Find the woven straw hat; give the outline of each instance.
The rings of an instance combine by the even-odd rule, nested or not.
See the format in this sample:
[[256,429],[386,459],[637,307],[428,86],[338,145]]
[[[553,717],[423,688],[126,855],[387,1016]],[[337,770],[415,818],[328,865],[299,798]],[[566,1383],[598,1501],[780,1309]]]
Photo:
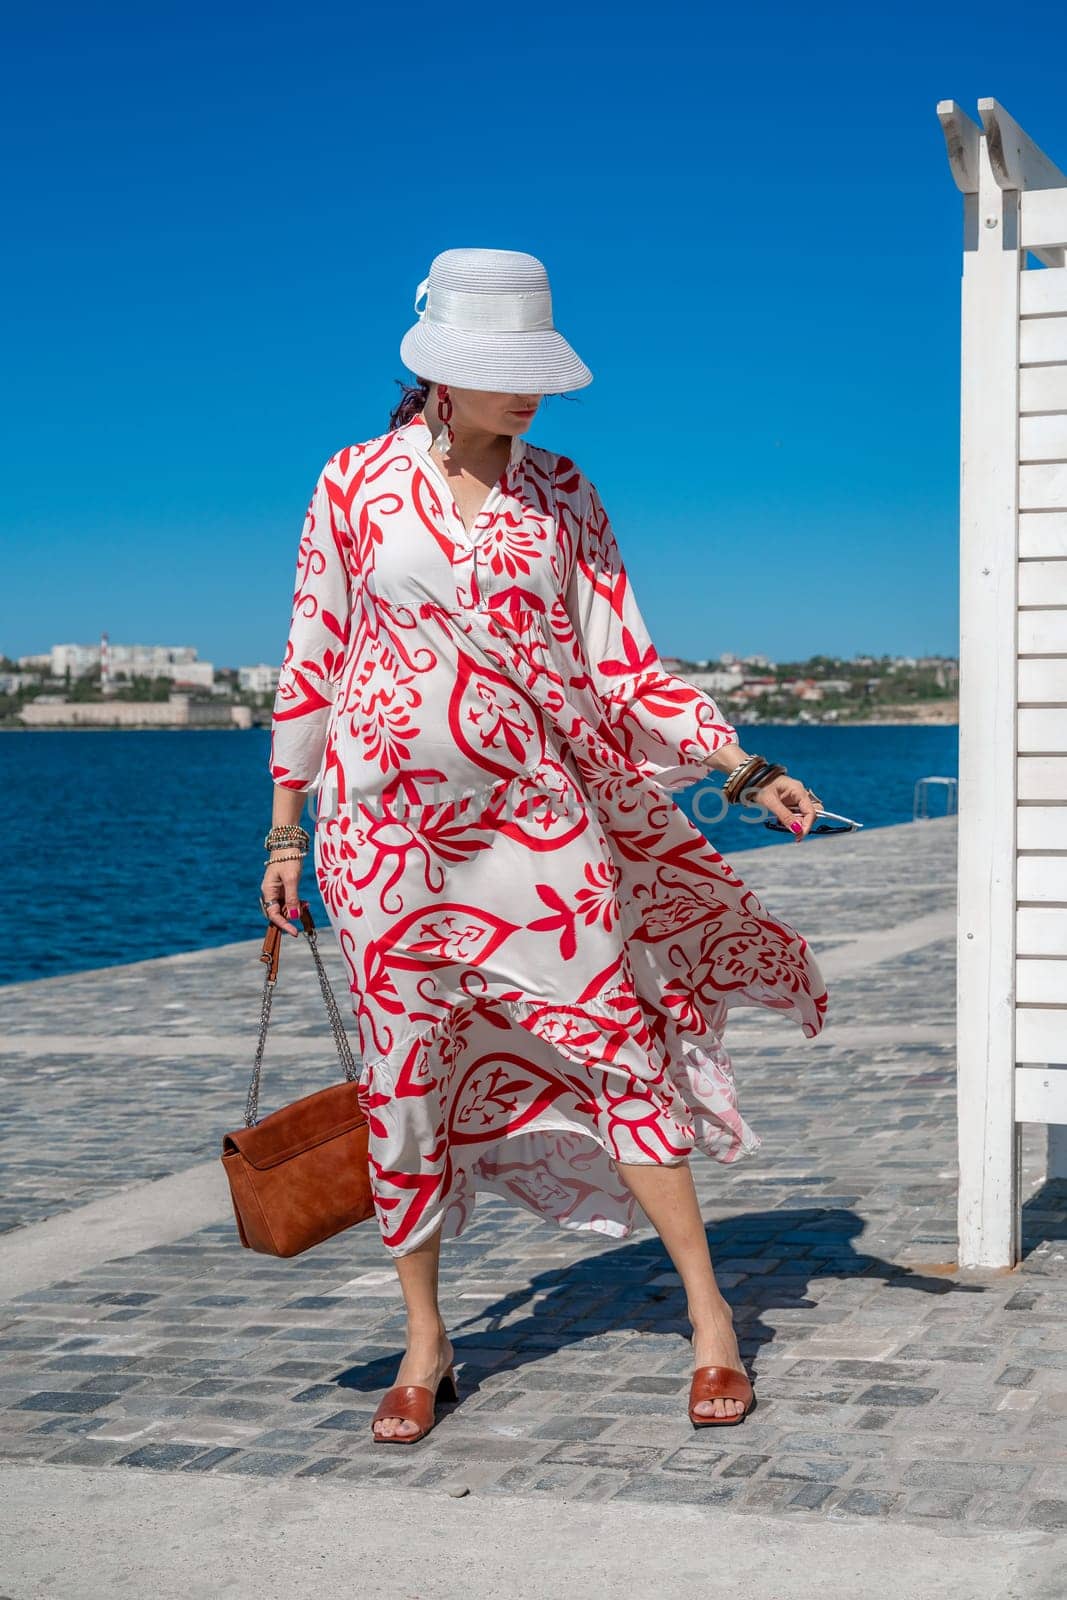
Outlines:
[[[431,381],[468,389],[523,394],[554,394],[585,387],[594,376],[554,326],[548,274],[540,259],[523,252],[483,248],[458,248],[443,251],[432,260],[429,276],[419,284],[414,305],[420,320],[406,332],[400,346],[401,358],[414,374]],[[421,310],[418,303],[425,293],[427,299]]]

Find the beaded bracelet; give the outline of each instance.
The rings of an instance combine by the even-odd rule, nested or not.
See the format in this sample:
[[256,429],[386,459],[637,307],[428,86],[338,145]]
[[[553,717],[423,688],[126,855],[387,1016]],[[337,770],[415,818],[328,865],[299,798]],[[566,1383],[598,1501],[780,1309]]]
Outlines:
[[306,849],[310,842],[310,836],[299,824],[288,824],[273,827],[269,830],[263,841],[265,848],[269,849],[284,845],[299,843]]
[[265,860],[264,865],[268,865],[277,864],[281,862],[295,860],[303,860],[307,852],[300,852],[298,853],[276,857],[269,857]]

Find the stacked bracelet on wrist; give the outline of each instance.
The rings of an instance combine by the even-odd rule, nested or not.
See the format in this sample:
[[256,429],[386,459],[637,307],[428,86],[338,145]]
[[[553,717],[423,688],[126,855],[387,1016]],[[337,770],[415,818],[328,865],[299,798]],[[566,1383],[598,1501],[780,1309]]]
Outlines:
[[730,804],[750,804],[749,798],[755,791],[785,774],[786,768],[779,764],[770,763],[761,755],[752,755],[733,769],[723,785],[722,792]]
[[270,853],[276,849],[286,849],[290,853],[276,857],[269,855],[264,865],[282,861],[303,859],[310,846],[310,836],[304,828],[297,823],[273,826],[264,837],[264,846]]

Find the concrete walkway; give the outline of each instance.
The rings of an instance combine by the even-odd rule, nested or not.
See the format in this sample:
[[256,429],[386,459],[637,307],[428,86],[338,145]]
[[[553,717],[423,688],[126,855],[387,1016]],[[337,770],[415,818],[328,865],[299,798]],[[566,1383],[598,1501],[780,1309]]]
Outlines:
[[[732,1168],[694,1161],[720,1282],[731,1301],[760,1404],[739,1429],[692,1431],[683,1409],[690,1356],[679,1284],[650,1228],[621,1243],[573,1237],[498,1199],[485,1199],[464,1236],[444,1247],[442,1289],[464,1398],[418,1446],[383,1449],[370,1441],[369,1415],[394,1376],[404,1326],[394,1272],[371,1225],[288,1262],[240,1250],[216,1153],[221,1132],[240,1121],[259,1005],[258,942],[0,989],[8,1108],[0,1338],[0,1456],[10,1556],[0,1571],[0,1595],[112,1596],[150,1585],[158,1595],[287,1594],[350,1592],[369,1560],[380,1561],[378,1595],[574,1593],[595,1595],[642,1575],[666,1594],[689,1594],[719,1578],[734,1596],[880,1595],[890,1559],[894,1596],[1049,1595],[1067,1521],[1067,1191],[1044,1183],[1038,1130],[1026,1130],[1024,1265],[1000,1277],[955,1270],[954,821],[948,819],[731,856],[766,905],[809,936],[831,987],[831,1023],[815,1042],[763,1010],[733,1012],[728,1038],[747,1119],[766,1141],[757,1156]],[[265,1077],[266,1108],[334,1079],[336,1068],[307,951],[287,951]],[[323,940],[341,994],[341,963]],[[488,1549],[496,1566],[472,1576]]]
[[452,1497],[391,1485],[292,1482],[214,1474],[182,1479],[93,1469],[39,1467],[32,1472],[0,1466],[4,1510],[7,1584],[14,1600],[108,1600],[148,1594],[160,1600],[349,1600],[361,1594],[382,1600],[609,1600],[646,1594],[740,1600],[886,1600],[1063,1600],[1062,1567],[1047,1535],[1028,1533],[946,1535],[940,1528],[912,1527],[905,1541],[883,1522],[855,1519],[834,1523],[831,1537],[812,1517],[783,1517],[670,1505],[581,1504],[558,1496]]

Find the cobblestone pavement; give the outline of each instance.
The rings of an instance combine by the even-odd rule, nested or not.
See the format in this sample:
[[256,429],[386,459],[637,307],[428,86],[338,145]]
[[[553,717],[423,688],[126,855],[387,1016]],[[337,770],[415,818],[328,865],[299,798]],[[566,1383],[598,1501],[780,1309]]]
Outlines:
[[[817,1042],[763,1011],[733,1012],[729,1036],[746,1117],[766,1141],[760,1153],[730,1169],[699,1157],[693,1162],[718,1272],[755,1377],[759,1405],[739,1429],[692,1431],[684,1411],[690,1356],[680,1285],[650,1228],[621,1243],[570,1235],[497,1198],[484,1198],[465,1234],[442,1252],[442,1305],[455,1342],[462,1399],[420,1444],[383,1450],[370,1440],[370,1413],[395,1374],[404,1323],[395,1274],[371,1223],[289,1262],[241,1251],[230,1220],[18,1296],[0,1309],[0,1456],[31,1462],[400,1483],[486,1495],[541,1492],[578,1500],[688,1503],[829,1519],[869,1518],[1048,1532],[1067,1527],[1067,1187],[1043,1182],[1038,1129],[1025,1138],[1025,1261],[1014,1274],[973,1276],[955,1270],[954,947],[948,935],[908,948],[898,929],[953,906],[956,831],[949,819],[731,857],[771,911],[795,922],[831,970],[831,1023]],[[214,1156],[222,1130],[240,1122],[262,975],[255,940],[214,951],[0,988],[0,1030],[7,1038],[8,1227],[30,1223]],[[336,1076],[307,951],[287,951],[266,1078],[268,1107]],[[896,955],[872,961],[870,933],[897,928]],[[341,966],[326,937],[323,947],[342,991]]]

